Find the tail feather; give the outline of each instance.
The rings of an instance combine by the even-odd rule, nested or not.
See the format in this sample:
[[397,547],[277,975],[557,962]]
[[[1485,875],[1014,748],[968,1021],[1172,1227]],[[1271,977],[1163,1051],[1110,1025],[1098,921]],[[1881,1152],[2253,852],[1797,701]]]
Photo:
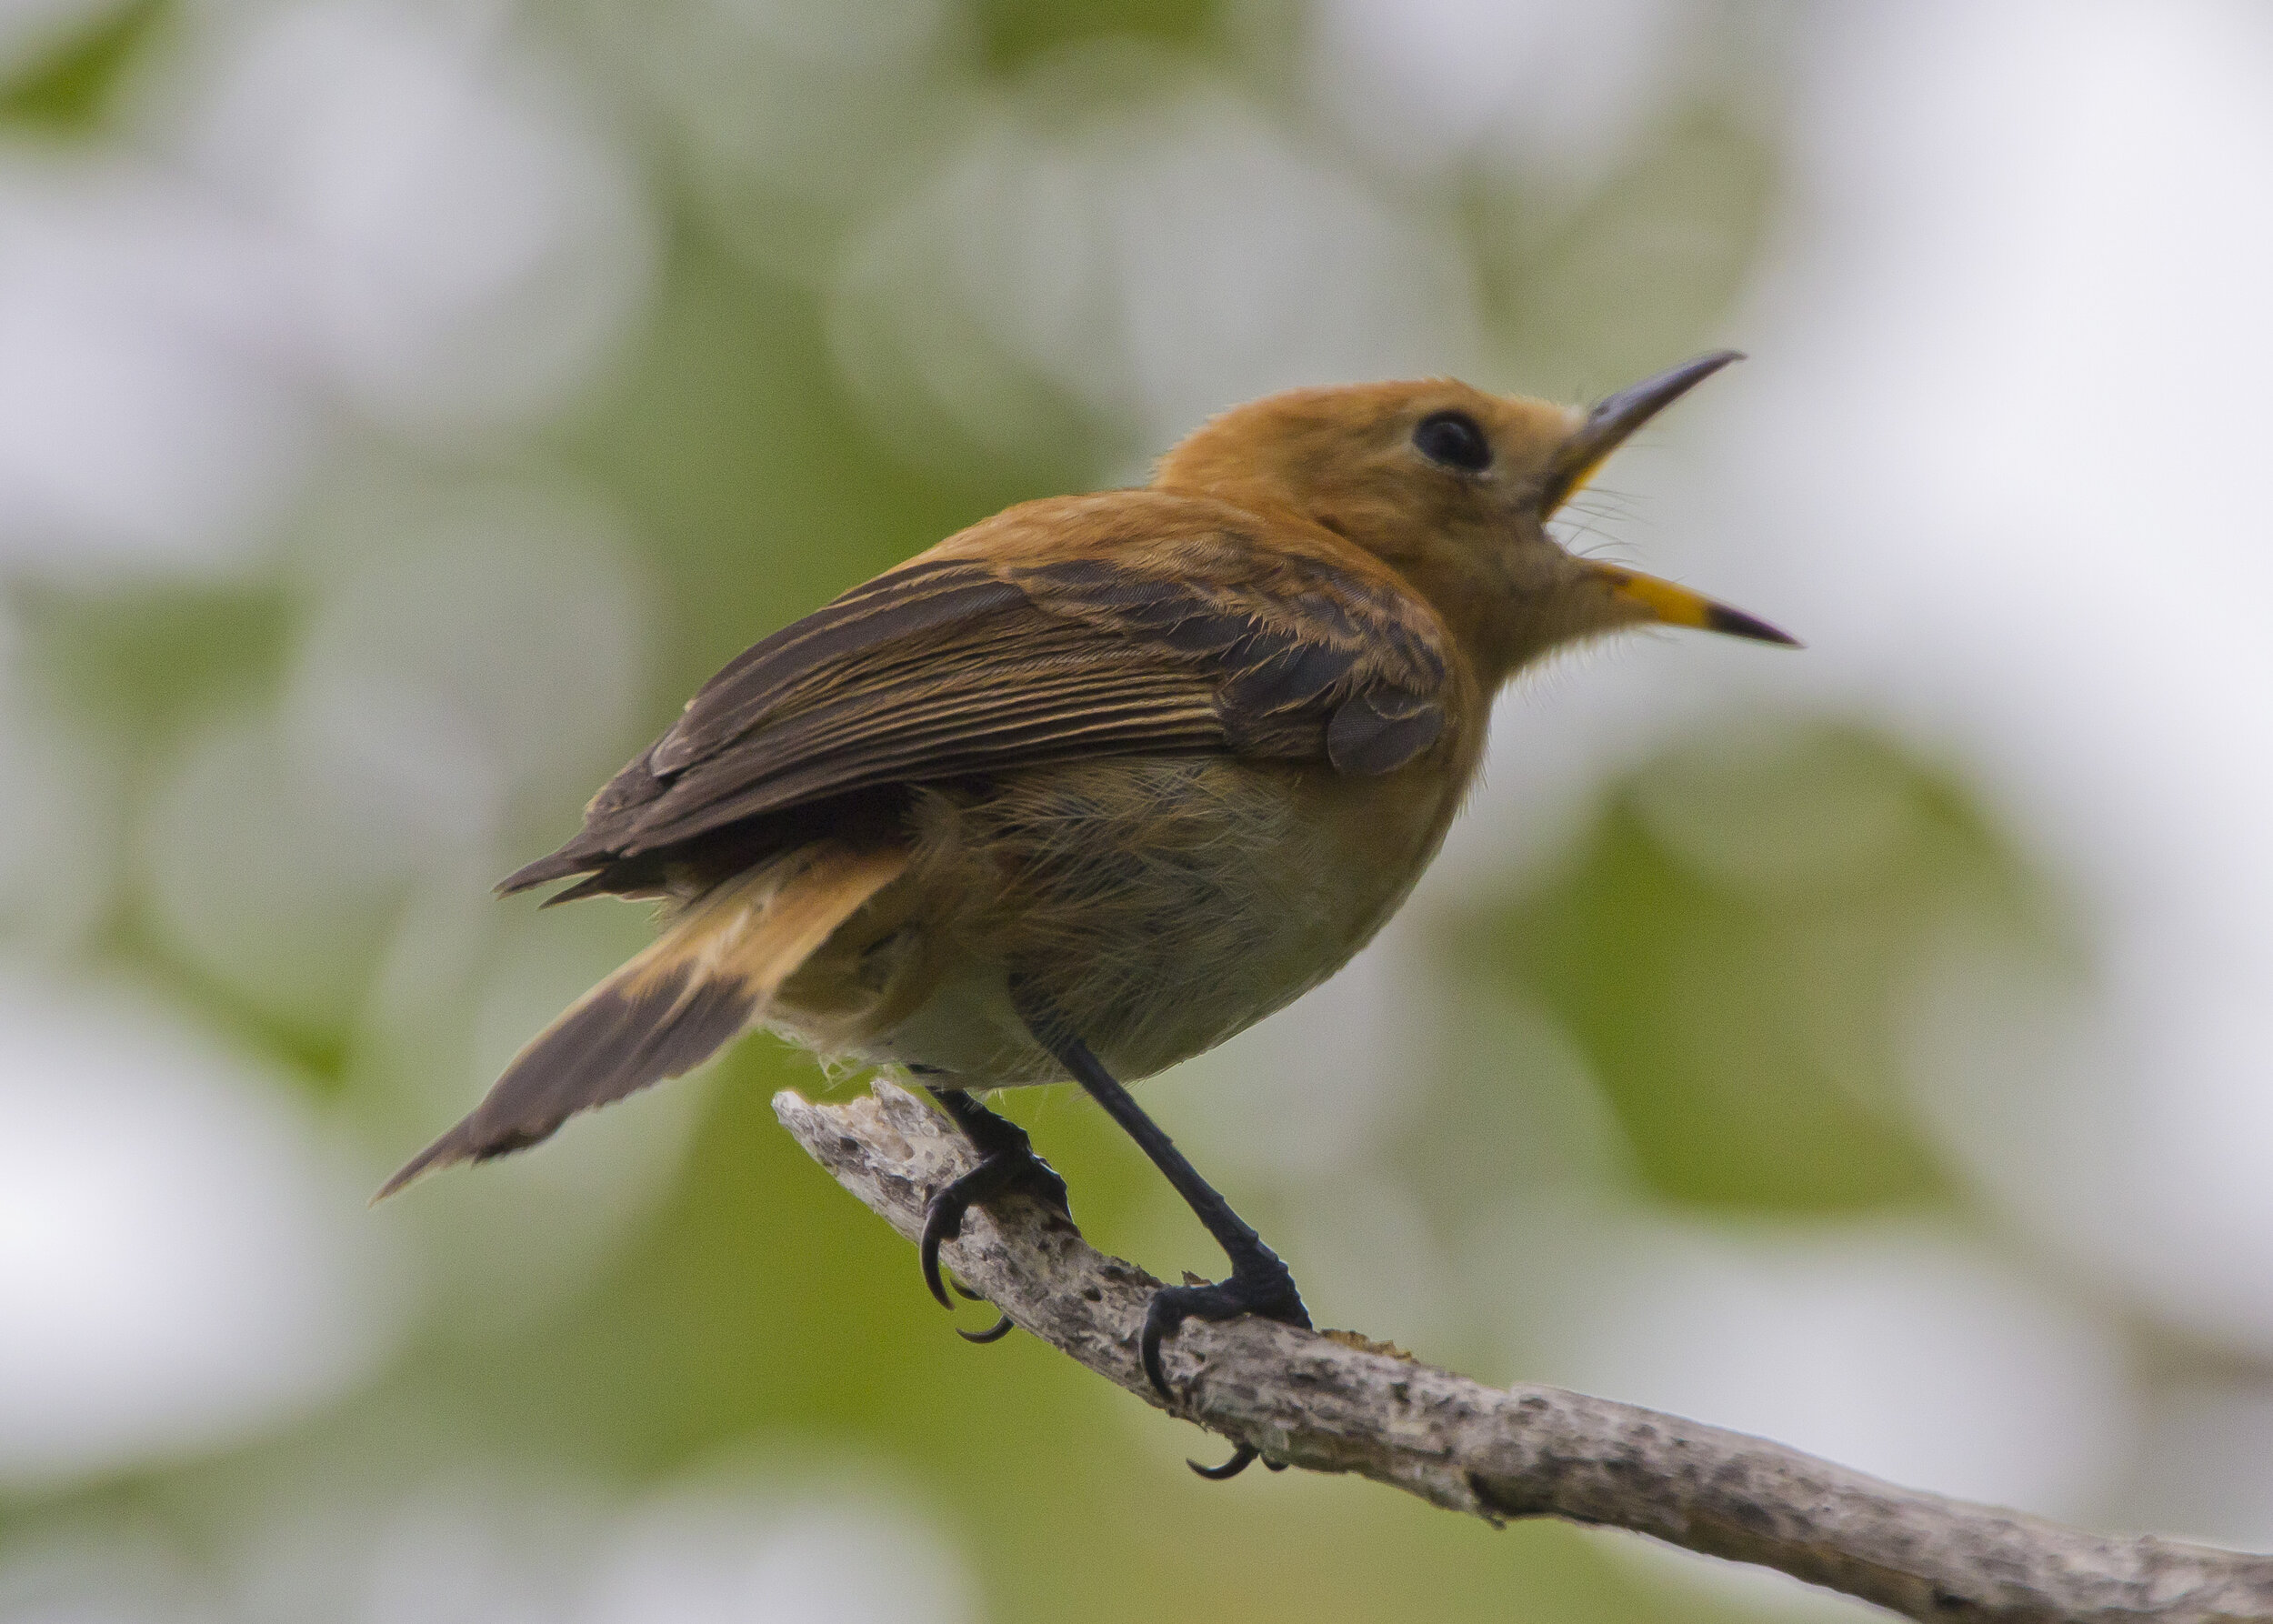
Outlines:
[[658,940],[581,998],[520,1051],[475,1110],[398,1171],[374,1198],[382,1200],[426,1171],[462,1161],[486,1159],[541,1142],[572,1116],[691,1069],[761,1017],[781,986],[859,907],[906,867],[906,851],[859,851],[834,842],[804,850],[718,888],[681,916]]
[[604,852],[585,852],[572,841],[569,846],[529,863],[497,883],[495,889],[499,896],[508,896],[558,879],[586,873],[605,867],[608,856]]

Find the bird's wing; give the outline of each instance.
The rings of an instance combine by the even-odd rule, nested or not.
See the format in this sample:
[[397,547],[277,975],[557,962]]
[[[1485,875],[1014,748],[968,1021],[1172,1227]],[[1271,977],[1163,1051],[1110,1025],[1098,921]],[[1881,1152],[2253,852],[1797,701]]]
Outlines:
[[1385,567],[1267,537],[1255,519],[1211,503],[1166,497],[1084,508],[1078,545],[1052,545],[1048,516],[1012,509],[1024,524],[987,547],[984,526],[866,584],[746,650],[702,688],[676,724],[594,798],[578,837],[504,883],[514,890],[686,841],[749,819],[876,786],[973,777],[1056,760],[1119,753],[1221,753],[1326,761],[1347,775],[1387,773],[1431,745],[1444,728],[1447,637],[1433,613]]

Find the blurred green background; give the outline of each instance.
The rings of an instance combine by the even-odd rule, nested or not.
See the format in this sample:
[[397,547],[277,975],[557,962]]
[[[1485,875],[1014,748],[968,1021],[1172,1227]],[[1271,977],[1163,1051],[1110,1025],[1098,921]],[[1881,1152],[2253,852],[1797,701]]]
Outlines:
[[[0,22],[0,1619],[813,1620],[1802,1618],[1862,1609],[1596,1531],[1471,1526],[1365,1484],[1257,1473],[1219,1488],[1184,1470],[1221,1450],[1025,1338],[970,1348],[922,1292],[914,1257],[775,1128],[772,1092],[832,1085],[769,1037],[516,1161],[448,1176],[365,1214],[377,1178],[466,1107],[518,1043],[646,937],[637,909],[492,902],[487,885],[569,832],[584,797],[742,646],[1006,502],[1125,481],[1211,410],[1289,384],[1436,373],[1578,401],[1720,342],[1755,348],[1772,381],[1708,389],[1608,473],[1566,539],[1689,576],[1818,642],[1795,661],[1669,638],[1568,660],[1505,698],[1486,792],[1407,914],[1346,976],[1146,1097],[1292,1263],[1317,1312],[1489,1379],[1556,1378],[1781,1436],[1877,1471],[2071,1519],[2273,1539],[2273,1340],[2261,1280],[2273,1217],[2155,1136],[2118,1078],[2180,1063],[2129,1003],[2126,847],[2058,810],[2158,726],[2048,679],[2047,722],[1970,704],[2005,681],[1905,499],[1975,488],[1885,427],[1894,356],[1954,393],[1992,350],[1869,288],[1942,108],[2058,34],[2066,88],[2148,75],[2175,99],[2259,95],[2272,54],[2235,12],[1886,8],[1871,21],[1781,4],[1157,0],[17,0]],[[1068,1178],[1086,1233],[1165,1276],[1219,1260],[1134,1151],[1079,1098],[1037,1089],[1007,1101]],[[2026,104],[1980,163],[2036,185]],[[1912,289],[1975,228],[1960,213],[1913,244]],[[2174,803],[2258,804],[2151,758]],[[2203,1132],[2261,1163],[2263,1113]],[[2124,837],[2197,850],[2179,812]],[[2218,641],[2147,657],[2178,685]],[[2202,677],[2248,713],[2254,665]],[[2035,669],[2077,672],[2097,657],[2044,643]],[[2243,1007],[2256,942],[2225,948]],[[2165,1237],[2135,1212],[2207,1214]]]

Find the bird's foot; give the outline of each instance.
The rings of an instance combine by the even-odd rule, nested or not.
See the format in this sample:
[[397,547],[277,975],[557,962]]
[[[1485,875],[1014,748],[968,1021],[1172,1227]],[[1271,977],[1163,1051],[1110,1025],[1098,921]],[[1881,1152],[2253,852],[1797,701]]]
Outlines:
[[[954,1307],[938,1261],[941,1244],[960,1238],[967,1209],[1011,1193],[1025,1193],[1072,1219],[1064,1178],[1033,1150],[1023,1131],[1010,1128],[1016,1136],[986,1152],[976,1166],[945,1187],[929,1202],[919,1251],[924,1279],[932,1295],[945,1307]],[[1013,1326],[1006,1314],[985,1332],[957,1331],[966,1340],[987,1344],[1006,1335]],[[958,1284],[956,1288],[966,1297],[976,1297]]]
[[[1149,1381],[1164,1399],[1174,1401],[1161,1358],[1161,1343],[1189,1318],[1220,1322],[1248,1313],[1307,1330],[1313,1324],[1287,1268],[1272,1251],[1257,1243],[1252,1255],[1236,1258],[1233,1275],[1220,1282],[1163,1287],[1151,1298],[1139,1336],[1139,1359]],[[1232,1458],[1217,1468],[1207,1468],[1187,1461],[1197,1474],[1215,1481],[1235,1477],[1260,1455],[1251,1444],[1240,1443]],[[1281,1463],[1267,1462],[1276,1471]]]

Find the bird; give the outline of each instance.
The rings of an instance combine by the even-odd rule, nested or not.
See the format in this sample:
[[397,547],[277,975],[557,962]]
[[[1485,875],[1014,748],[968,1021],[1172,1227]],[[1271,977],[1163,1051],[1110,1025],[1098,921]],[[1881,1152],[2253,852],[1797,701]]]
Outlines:
[[[1222,412],[1164,455],[1146,486],[1026,501],[968,527],[754,644],[704,685],[666,731],[595,795],[574,837],[499,883],[504,895],[570,879],[546,906],[601,895],[662,903],[659,937],[530,1040],[468,1116],[404,1166],[375,1200],[432,1169],[535,1146],[573,1116],[692,1069],[745,1030],[761,1026],[829,1059],[909,1073],[974,1147],[976,1165],[931,1197],[919,1260],[931,1294],[951,1307],[937,1259],[971,1209],[1023,1191],[1070,1216],[1065,1182],[980,1093],[1072,1079],[1126,1131],[1206,1225],[1231,1265],[1224,1280],[1160,1287],[1138,1335],[1145,1375],[1168,1398],[1161,1347],[1187,1320],[1252,1315],[1310,1325],[1290,1270],[1139,1107],[1126,1088],[1219,1043],[1325,981],[1384,926],[1435,856],[1479,767],[1493,698],[1544,654],[1622,627],[1674,625],[1790,646],[1775,627],[1668,581],[1566,550],[1548,521],[1637,428],[1740,355],[1722,349],[1675,366],[1582,410],[1440,378],[1290,389]],[[1204,1475],[1230,1476],[1256,1457],[1245,1447]]]

